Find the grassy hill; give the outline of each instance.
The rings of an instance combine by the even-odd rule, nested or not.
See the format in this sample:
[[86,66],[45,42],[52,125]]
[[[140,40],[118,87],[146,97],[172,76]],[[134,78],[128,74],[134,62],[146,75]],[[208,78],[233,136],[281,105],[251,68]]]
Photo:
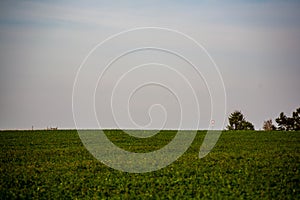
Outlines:
[[[287,132],[275,131],[271,132],[253,131],[224,131],[212,152],[202,160],[198,158],[199,149],[206,132],[199,131],[193,143],[185,154],[172,164],[158,171],[141,174],[124,173],[110,168],[95,159],[83,146],[76,130],[59,130],[55,131],[0,131],[0,199],[13,199],[17,198],[32,199],[58,199],[91,198],[95,199],[110,198],[122,199],[133,198],[139,199],[143,198],[182,199],[186,198],[217,199],[231,198],[252,199],[300,199],[300,132]],[[163,131],[151,138],[143,139],[132,138],[118,130],[107,130],[105,132],[109,139],[119,146],[127,150],[135,152],[149,152],[160,148],[168,143],[175,135],[177,131]]]

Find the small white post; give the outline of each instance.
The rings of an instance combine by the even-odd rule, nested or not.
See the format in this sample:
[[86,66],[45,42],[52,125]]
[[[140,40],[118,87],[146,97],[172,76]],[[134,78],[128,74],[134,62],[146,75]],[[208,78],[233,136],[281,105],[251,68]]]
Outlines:
[[212,131],[214,129],[215,121],[215,119],[214,121],[212,118],[211,123]]

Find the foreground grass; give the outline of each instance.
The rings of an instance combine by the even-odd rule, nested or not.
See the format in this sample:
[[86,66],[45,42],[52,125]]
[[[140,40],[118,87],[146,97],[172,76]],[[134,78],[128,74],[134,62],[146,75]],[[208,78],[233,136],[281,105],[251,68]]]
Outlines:
[[[76,131],[71,130],[65,131],[0,131],[0,199],[13,199],[17,198],[32,199],[48,199],[115,198],[119,199],[136,198],[145,198],[180,199],[193,198],[216,199],[232,198],[249,199],[300,199],[300,132],[282,132],[278,131],[270,132],[249,131],[223,132],[216,146],[210,154],[202,159],[198,158],[199,149],[205,135],[204,131],[199,132],[189,150],[177,161],[165,168],[154,172],[142,174],[132,174],[117,171],[106,166],[95,159],[83,146]],[[176,133],[175,131],[164,131],[149,139],[134,139],[116,130],[106,131],[107,136],[116,144],[125,149],[136,152],[146,152],[158,149],[169,142]]]

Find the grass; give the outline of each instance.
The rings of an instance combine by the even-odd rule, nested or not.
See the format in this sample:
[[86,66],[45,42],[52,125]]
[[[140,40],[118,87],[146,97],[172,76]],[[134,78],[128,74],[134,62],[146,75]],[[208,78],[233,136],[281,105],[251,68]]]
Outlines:
[[[192,198],[205,199],[300,199],[300,132],[287,132],[275,131],[271,132],[253,131],[227,131],[223,132],[217,144],[211,153],[203,159],[198,158],[199,149],[205,135],[205,131],[199,131],[193,143],[186,153],[172,164],[158,171],[141,174],[124,173],[110,168],[93,158],[82,144],[76,130],[60,130],[56,131],[0,131],[0,138],[0,199],[104,199],[108,198],[119,199],[127,199],[131,198],[138,199],[188,199]],[[163,131],[155,136],[145,139],[137,139],[129,136],[118,130],[110,130],[105,132],[109,139],[119,146],[127,150],[135,152],[148,152],[158,149],[169,142],[175,135],[177,131]]]

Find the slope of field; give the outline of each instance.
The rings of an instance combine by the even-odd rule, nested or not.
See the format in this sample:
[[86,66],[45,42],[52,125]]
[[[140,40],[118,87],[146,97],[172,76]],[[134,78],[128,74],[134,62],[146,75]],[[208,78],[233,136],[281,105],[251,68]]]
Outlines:
[[[82,144],[75,130],[62,130],[58,131],[0,131],[0,199],[13,199],[17,198],[36,199],[57,199],[92,198],[96,199],[109,198],[125,199],[130,198],[155,198],[170,199],[197,198],[222,199],[230,198],[253,199],[300,199],[300,132],[285,132],[275,131],[271,132],[249,131],[223,132],[217,144],[211,153],[203,159],[198,158],[199,149],[205,135],[205,131],[199,131],[193,143],[189,149],[182,157],[166,168],[153,172],[142,174],[133,174],[121,172],[110,168],[93,158]],[[177,132],[173,131],[163,131],[154,137],[146,139],[135,139],[117,130],[106,131],[107,136],[116,144],[124,149],[136,152],[146,152],[156,150],[167,144]]]

